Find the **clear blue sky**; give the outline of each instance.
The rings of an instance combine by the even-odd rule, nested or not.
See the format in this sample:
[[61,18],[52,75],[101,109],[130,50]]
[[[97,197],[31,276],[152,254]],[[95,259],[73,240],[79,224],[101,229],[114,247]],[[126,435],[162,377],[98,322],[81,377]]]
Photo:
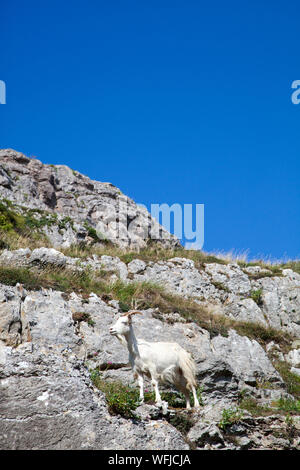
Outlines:
[[7,85],[7,105],[0,105],[0,148],[9,147],[37,157],[45,163],[66,164],[94,179],[111,182],[139,203],[194,203],[205,203],[205,251],[234,249],[240,251],[248,249],[250,258],[259,255],[296,258],[300,256],[300,194],[299,181],[300,159],[300,106],[291,103],[291,83],[300,78],[299,2],[269,1],[145,1],[33,1],[2,2],[1,11],[1,38],[0,77]]

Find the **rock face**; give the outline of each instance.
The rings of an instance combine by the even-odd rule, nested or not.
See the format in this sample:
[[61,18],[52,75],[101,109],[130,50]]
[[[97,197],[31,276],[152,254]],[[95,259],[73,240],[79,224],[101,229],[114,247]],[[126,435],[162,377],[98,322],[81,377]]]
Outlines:
[[[217,336],[211,339],[208,332],[193,323],[176,322],[172,324],[158,320],[153,309],[143,310],[143,317],[136,318],[134,325],[137,337],[158,341],[175,341],[192,353],[197,364],[197,376],[202,388],[203,407],[193,414],[193,424],[186,438],[171,424],[172,420],[166,418],[149,405],[143,405],[143,411],[136,410],[141,419],[137,421],[109,415],[104,395],[92,386],[88,369],[98,367],[103,370],[103,377],[107,380],[120,380],[124,383],[133,384],[133,378],[128,362],[128,352],[118,340],[110,336],[108,330],[118,314],[117,309],[108,305],[93,293],[88,299],[74,293],[67,298],[63,293],[44,289],[40,291],[26,291],[19,286],[11,287],[0,285],[0,339],[0,440],[2,449],[186,449],[192,445],[201,448],[230,448],[217,424],[222,420],[222,410],[235,406],[242,390],[251,391],[262,403],[282,397],[288,397],[283,380],[271,363],[264,349],[254,340],[239,336],[233,329],[227,337]],[[273,384],[269,390],[255,388],[258,381]],[[77,321],[75,312],[88,315],[89,321]],[[237,448],[245,448],[247,432],[241,433],[245,438]],[[258,436],[256,440],[250,440],[251,446],[260,447]]]
[[[259,266],[242,267],[234,263],[207,263],[197,267],[191,259],[179,257],[153,262],[136,258],[126,263],[116,256],[94,254],[83,259],[67,256],[58,248],[89,239],[93,227],[101,228],[106,237],[122,246],[138,249],[146,245],[150,226],[155,223],[145,211],[126,198],[112,184],[95,182],[65,166],[46,165],[12,150],[2,150],[0,154],[0,196],[10,201],[20,213],[30,208],[53,222],[42,226],[54,246],[32,249],[27,247],[12,251],[0,247],[0,342],[0,449],[160,449],[164,450],[211,449],[300,449],[300,415],[281,416],[274,404],[280,399],[294,406],[294,411],[299,405],[289,393],[282,374],[274,361],[274,356],[286,365],[289,374],[300,375],[300,275],[287,268],[275,275]],[[288,351],[272,341],[262,346],[258,341],[239,334],[232,328],[223,335],[215,334],[182,317],[176,307],[172,313],[163,314],[156,308],[142,309],[142,315],[133,318],[136,337],[151,341],[176,342],[192,354],[195,360],[201,405],[200,409],[190,411],[152,404],[141,404],[135,411],[135,418],[126,419],[119,414],[111,414],[105,394],[96,388],[91,378],[91,371],[99,370],[103,381],[119,381],[128,386],[135,385],[128,359],[128,350],[108,331],[120,313],[121,301],[106,295],[99,296],[90,291],[62,292],[38,287],[34,290],[26,289],[10,275],[12,271],[27,272],[41,275],[48,270],[73,276],[83,273],[102,273],[106,282],[132,288],[132,283],[148,282],[159,284],[168,291],[209,308],[211,313],[251,324],[266,331],[272,327],[293,338]],[[254,401],[257,407],[272,412],[258,416],[239,408],[241,397]],[[161,243],[168,247],[177,246],[177,240],[162,230]],[[116,228],[109,217],[117,210],[122,237],[116,237]],[[171,391],[175,402],[182,400],[177,391],[165,385],[160,390]],[[129,207],[125,220],[118,204],[126,199]],[[133,220],[134,230],[127,230]]]
[[[52,248],[39,248],[32,251],[28,248],[13,251],[3,250],[0,256],[0,265],[21,266],[31,267],[35,266],[59,268],[63,267],[75,270],[91,269],[92,271],[103,270],[111,274],[111,281],[119,279],[126,282],[139,282],[148,281],[160,284],[172,292],[188,298],[193,298],[202,305],[210,306],[212,313],[220,314],[236,320],[248,322],[285,331],[296,338],[300,338],[300,275],[288,269],[282,271],[282,276],[264,277],[263,270],[259,279],[253,279],[236,264],[223,265],[214,263],[207,263],[203,270],[196,269],[194,261],[184,258],[172,258],[167,261],[147,262],[135,258],[127,265],[117,257],[103,255],[99,257],[95,255],[85,260],[69,257]],[[258,302],[255,296],[257,292],[261,293]]]
[[[119,362],[118,354],[108,337],[107,327],[116,313],[94,295],[87,304],[81,304],[81,300],[75,296],[68,302],[64,300],[62,294],[54,291],[32,292],[20,292],[20,288],[9,288],[0,285],[1,298],[0,311],[1,324],[0,359],[0,449],[185,449],[189,448],[181,434],[166,421],[149,422],[148,420],[134,421],[110,415],[103,394],[95,389],[92,385],[84,358],[102,352],[100,356],[104,362],[112,356]],[[97,322],[95,327],[82,326],[78,331],[72,314],[79,301],[81,310],[92,311]],[[123,355],[125,364],[128,359]],[[106,318],[107,324],[102,322]]]
[[173,247],[179,245],[178,240],[153,220],[146,209],[136,204],[111,183],[95,181],[64,165],[44,165],[38,159],[25,157],[22,153],[9,149],[2,149],[0,153],[0,197],[13,202],[20,212],[24,207],[46,213],[55,214],[57,218],[53,224],[48,222],[44,227],[44,231],[54,247],[67,246],[86,241],[91,233],[91,228],[96,230],[99,237],[110,241],[122,247],[129,246],[133,249],[139,249],[145,246],[150,237],[151,231],[161,234],[157,241],[166,246]]
[[123,418],[111,416],[108,412],[103,394],[92,389],[87,371],[81,362],[75,356],[54,354],[50,352],[43,353],[37,348],[25,345],[16,349],[1,346],[0,353],[1,370],[0,375],[0,435],[1,449],[140,449],[189,449],[180,433],[166,422],[158,422],[155,428],[145,421],[134,423]]
[[[204,270],[200,271],[196,268],[193,261],[185,258],[173,258],[166,262],[160,261],[156,263],[151,262],[139,266],[139,271],[134,273],[133,280],[142,281],[146,280],[161,283],[175,293],[194,298],[202,302],[209,302],[215,305],[214,311],[240,321],[252,322],[286,331],[295,337],[300,337],[300,275],[288,269],[282,271],[282,276],[269,277],[258,265],[257,269],[261,271],[261,278],[252,280],[246,271],[236,264],[229,264],[225,265],[213,263],[206,264]],[[261,290],[261,297],[258,305],[251,296]],[[131,262],[135,266],[135,260]]]

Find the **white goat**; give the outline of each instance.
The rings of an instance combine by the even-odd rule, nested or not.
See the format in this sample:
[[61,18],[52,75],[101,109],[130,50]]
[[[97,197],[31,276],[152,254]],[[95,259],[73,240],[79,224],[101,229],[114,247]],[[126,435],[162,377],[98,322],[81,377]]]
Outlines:
[[162,402],[158,387],[158,382],[168,382],[172,384],[185,395],[187,409],[191,408],[189,396],[189,392],[192,391],[194,399],[194,406],[199,408],[199,404],[196,393],[196,381],[195,376],[196,368],[191,355],[176,343],[162,342],[148,342],[142,339],[137,339],[134,333],[132,323],[132,315],[142,313],[138,311],[133,310],[120,316],[116,323],[109,329],[110,333],[118,338],[123,344],[127,346],[129,353],[129,360],[133,370],[134,378],[138,379],[138,383],[140,388],[140,400],[144,402],[143,377],[145,375],[151,379],[151,383],[155,390],[155,400],[158,405]]

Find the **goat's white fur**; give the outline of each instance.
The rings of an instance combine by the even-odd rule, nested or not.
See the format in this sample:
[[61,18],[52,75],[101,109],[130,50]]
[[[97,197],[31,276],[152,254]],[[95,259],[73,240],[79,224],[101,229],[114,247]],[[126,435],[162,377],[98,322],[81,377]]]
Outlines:
[[118,338],[123,344],[127,346],[129,353],[129,361],[133,370],[134,378],[138,380],[140,391],[140,399],[143,403],[144,397],[144,375],[150,378],[155,391],[155,400],[158,404],[162,402],[158,386],[158,382],[168,382],[172,384],[185,395],[187,409],[191,408],[189,396],[190,390],[193,394],[195,408],[200,406],[196,394],[196,381],[195,377],[196,367],[191,355],[176,343],[164,342],[149,342],[142,339],[136,339],[132,324],[132,315],[142,313],[138,311],[130,311],[120,317],[117,321],[110,329],[110,333]]

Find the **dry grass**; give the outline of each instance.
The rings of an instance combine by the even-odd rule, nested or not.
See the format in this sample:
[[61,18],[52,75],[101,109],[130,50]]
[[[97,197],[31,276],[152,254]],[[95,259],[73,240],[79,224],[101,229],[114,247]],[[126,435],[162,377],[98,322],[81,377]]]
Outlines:
[[220,314],[214,313],[214,306],[205,306],[196,302],[192,299],[186,298],[169,292],[159,285],[148,282],[134,282],[126,283],[120,280],[112,283],[109,280],[111,273],[104,271],[95,272],[88,270],[79,272],[66,269],[54,269],[50,267],[41,269],[16,268],[0,266],[0,284],[15,285],[19,282],[23,285],[25,289],[36,290],[42,288],[50,288],[67,293],[76,292],[86,298],[93,292],[106,301],[110,299],[119,300],[120,310],[127,311],[135,305],[140,309],[155,308],[163,321],[163,314],[176,312],[188,321],[193,321],[209,332],[211,337],[218,335],[227,336],[230,329],[234,329],[241,335],[258,340],[263,346],[270,341],[274,341],[286,348],[291,342],[289,335],[271,328],[265,328],[257,324],[237,321]]
[[187,250],[182,247],[181,248],[167,249],[152,243],[150,246],[142,249],[138,252],[127,249],[122,249],[113,245],[99,246],[88,246],[78,245],[60,250],[67,256],[85,259],[94,254],[98,256],[107,255],[117,257],[127,264],[134,259],[139,259],[148,262],[166,261],[172,258],[177,257],[189,259],[193,260],[197,268],[202,269],[205,263],[210,263],[227,264],[227,261],[217,257],[211,254],[207,254],[201,251],[195,250]]
[[32,250],[36,248],[46,247],[51,248],[52,246],[48,239],[45,235],[38,233],[34,233],[34,232],[26,234],[21,234],[14,232],[0,232],[0,252],[2,252],[5,248],[11,251],[29,247]]
[[[73,246],[61,250],[65,255],[85,259],[94,254],[99,256],[106,255],[118,257],[127,264],[134,259],[140,259],[146,262],[150,262],[167,261],[172,258],[179,257],[193,260],[197,269],[202,270],[205,264],[214,263],[226,265],[232,263],[238,264],[242,268],[253,266],[258,266],[266,270],[270,271],[270,273],[263,273],[264,277],[282,276],[282,269],[288,268],[300,273],[300,261],[296,260],[282,261],[284,260],[274,262],[262,259],[247,261],[247,252],[236,252],[232,251],[227,253],[221,252],[213,253],[209,253],[198,250],[186,249],[183,247],[171,249],[162,248],[159,244],[150,243],[148,247],[142,249],[138,252],[127,249],[122,249],[112,244],[103,245],[79,246]],[[254,274],[246,274],[252,279],[256,279],[262,277],[262,273]]]

